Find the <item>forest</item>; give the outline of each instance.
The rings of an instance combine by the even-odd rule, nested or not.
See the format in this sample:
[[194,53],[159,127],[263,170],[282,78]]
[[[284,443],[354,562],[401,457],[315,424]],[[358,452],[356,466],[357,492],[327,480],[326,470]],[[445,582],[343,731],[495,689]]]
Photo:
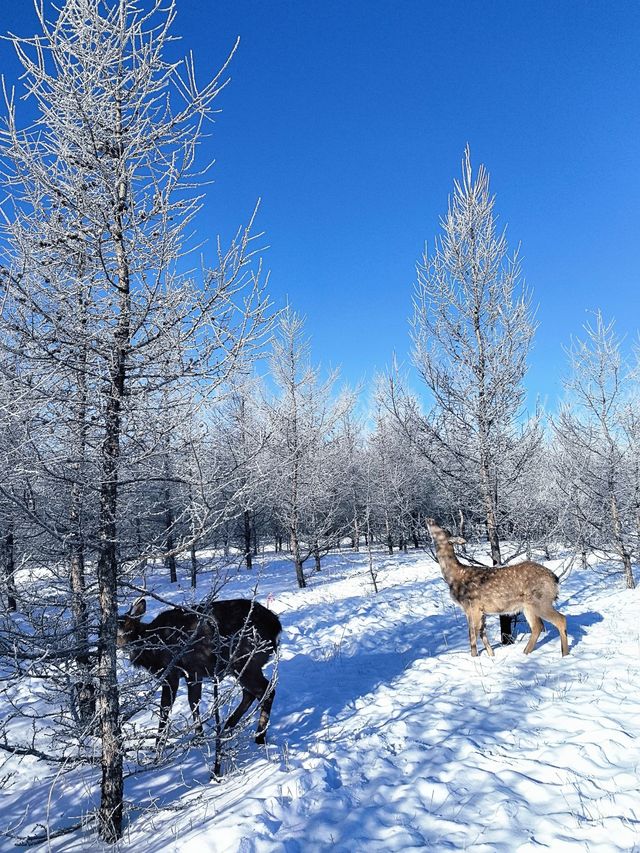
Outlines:
[[[194,231],[211,188],[200,151],[234,52],[213,79],[200,84],[193,58],[177,63],[165,58],[176,12],[174,2],[65,0],[53,20],[41,9],[39,39],[11,38],[23,70],[20,98],[6,85],[0,145],[3,214],[0,265],[0,380],[2,384],[0,512],[0,785],[10,794],[23,773],[75,789],[60,821],[13,817],[5,823],[6,842],[35,845],[122,843],[140,819],[125,786],[147,767],[177,774],[200,748],[204,767],[219,769],[220,756],[193,744],[187,707],[183,731],[157,752],[154,741],[162,673],[143,678],[118,653],[118,619],[144,595],[153,609],[240,597],[272,604],[284,622],[283,644],[302,638],[313,608],[319,625],[337,608],[341,614],[331,632],[354,619],[346,598],[333,605],[321,590],[349,582],[349,566],[367,589],[359,604],[367,632],[373,630],[377,597],[403,625],[395,641],[437,656],[452,651],[419,638],[411,618],[432,546],[425,519],[433,518],[464,541],[462,559],[497,566],[536,558],[579,589],[595,581],[604,596],[635,590],[640,530],[640,350],[629,360],[613,321],[595,311],[580,337],[567,343],[564,400],[554,411],[528,411],[525,380],[535,350],[536,312],[519,257],[499,225],[488,171],[465,149],[433,244],[417,261],[406,352],[368,387],[349,387],[313,358],[313,332],[294,304],[273,304],[257,207],[229,243]],[[210,784],[224,797],[254,773],[243,726],[222,761],[237,768]],[[276,692],[270,732],[277,724],[279,701],[291,710],[308,674],[287,675],[298,658],[284,649],[273,676]],[[209,704],[205,725],[220,748],[220,713],[238,687],[232,677]],[[502,614],[499,635],[505,655],[522,632],[522,621]],[[283,745],[278,771],[283,778],[295,763]],[[459,614],[450,635],[468,655]],[[392,596],[389,577],[408,587],[404,601]],[[372,688],[355,665],[351,681]],[[560,657],[553,641],[536,653]],[[387,678],[399,675],[388,661],[379,671]],[[328,641],[340,659],[343,636]],[[447,590],[438,575],[432,585],[441,597]],[[367,843],[355,835],[343,850]],[[300,613],[287,622],[285,604]]]

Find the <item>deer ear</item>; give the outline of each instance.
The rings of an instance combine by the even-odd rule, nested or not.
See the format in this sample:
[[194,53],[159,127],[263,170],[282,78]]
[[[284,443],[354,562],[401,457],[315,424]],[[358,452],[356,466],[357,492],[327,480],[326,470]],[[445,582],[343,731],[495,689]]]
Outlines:
[[146,601],[144,597],[137,599],[131,607],[128,615],[133,618],[138,618],[142,616],[146,611]]

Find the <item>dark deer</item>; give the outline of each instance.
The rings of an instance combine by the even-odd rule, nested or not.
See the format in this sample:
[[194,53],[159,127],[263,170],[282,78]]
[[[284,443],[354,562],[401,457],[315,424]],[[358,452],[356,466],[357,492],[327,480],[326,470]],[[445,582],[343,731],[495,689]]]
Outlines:
[[460,537],[454,537],[446,530],[438,525],[432,517],[425,521],[436,547],[436,554],[443,576],[449,587],[453,600],[461,606],[467,616],[472,656],[478,655],[477,644],[478,632],[489,655],[493,656],[494,652],[486,637],[485,614],[513,614],[523,612],[531,629],[531,636],[524,650],[527,655],[533,650],[543,627],[543,619],[555,625],[559,629],[562,657],[569,653],[566,626],[566,618],[552,606],[558,595],[559,579],[552,571],[534,562],[528,561],[510,566],[499,566],[491,568],[477,568],[462,564],[458,561],[453,548],[453,544],[465,544],[465,540]]
[[176,607],[163,611],[149,623],[140,620],[146,610],[146,600],[140,597],[127,613],[118,619],[117,646],[126,650],[134,666],[144,667],[162,682],[158,744],[162,741],[170,710],[176,697],[180,678],[184,677],[187,683],[188,697],[197,733],[203,733],[199,712],[203,678],[208,677],[218,678],[228,674],[234,675],[242,689],[242,700],[225,723],[225,730],[233,729],[254,701],[260,702],[260,716],[254,742],[263,744],[275,693],[273,684],[264,676],[262,669],[276,650],[282,627],[277,616],[258,602],[245,599],[237,599],[205,602],[194,609]]

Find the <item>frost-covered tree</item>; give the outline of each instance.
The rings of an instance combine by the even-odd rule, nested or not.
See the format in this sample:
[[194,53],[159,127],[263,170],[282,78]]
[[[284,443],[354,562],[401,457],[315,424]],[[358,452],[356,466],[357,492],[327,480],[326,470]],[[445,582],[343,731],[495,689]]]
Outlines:
[[569,349],[570,375],[565,384],[568,398],[554,421],[554,428],[560,447],[556,460],[557,485],[564,493],[579,536],[575,544],[584,550],[587,542],[593,547],[612,548],[622,564],[626,587],[635,587],[632,565],[637,553],[637,446],[634,439],[636,422],[634,416],[637,400],[630,406],[630,372],[621,355],[620,343],[612,322],[606,323],[598,311],[594,323],[585,325],[585,338],[573,340]]
[[258,536],[266,517],[270,484],[267,467],[266,448],[268,431],[263,404],[263,390],[260,378],[247,371],[239,375],[225,401],[216,414],[213,427],[215,438],[212,449],[212,456],[216,458],[227,493],[225,503],[228,508],[227,531],[228,543],[233,542],[240,550],[247,569],[251,569],[258,546]]
[[[186,417],[230,377],[240,359],[247,361],[263,330],[265,304],[258,269],[253,270],[250,226],[199,276],[186,275],[180,262],[202,201],[202,166],[198,159],[203,129],[223,84],[222,72],[200,87],[191,59],[176,63],[165,56],[175,16],[175,2],[120,0],[66,0],[52,22],[45,7],[36,2],[41,33],[32,39],[13,38],[34,119],[23,129],[13,96],[7,96],[5,123],[0,134],[4,192],[4,259],[2,263],[2,347],[16,358],[17,402],[26,418],[30,454],[35,463],[25,495],[5,489],[3,494],[69,557],[71,594],[81,593],[83,564],[88,553],[98,567],[94,585],[84,598],[97,612],[97,676],[102,772],[99,832],[105,840],[115,841],[122,832],[122,752],[115,650],[118,585],[125,551],[123,512],[136,482],[123,478],[124,467],[133,475],[145,411],[158,408],[168,396],[173,402],[166,419]],[[159,469],[158,480],[166,480],[166,468]]]
[[321,381],[319,369],[311,365],[309,342],[304,333],[304,320],[288,306],[281,314],[273,343],[270,361],[272,378],[276,393],[267,403],[270,463],[274,478],[274,508],[279,521],[288,534],[297,581],[300,588],[307,586],[303,565],[310,556],[314,557],[316,569],[320,568],[320,557],[343,531],[337,529],[339,504],[338,491],[342,478],[343,455],[340,451],[339,430],[344,414],[353,405],[350,396],[334,399],[333,392],[336,373]]
[[361,535],[366,535],[365,527],[367,500],[367,463],[363,423],[352,410],[347,410],[343,416],[339,432],[339,453],[343,475],[340,482],[339,495],[338,529],[349,532],[354,550],[359,551]]
[[423,536],[422,525],[428,509],[433,506],[434,490],[424,457],[419,453],[395,420],[379,407],[375,414],[373,430],[367,440],[367,484],[369,527],[385,544],[389,553],[393,553],[394,545],[405,551],[410,541],[417,548]]
[[[508,526],[502,494],[506,481],[516,482],[526,467],[540,437],[537,428],[522,427],[525,399],[524,379],[527,368],[527,359],[535,330],[530,297],[523,283],[518,252],[509,255],[505,231],[497,231],[493,197],[489,188],[489,174],[482,165],[474,176],[468,146],[463,157],[461,180],[454,183],[454,191],[432,252],[426,250],[417,270],[412,331],[414,363],[431,397],[431,410],[424,418],[415,407],[404,408],[405,425],[424,454],[454,491],[461,493],[467,511],[484,523],[494,564],[502,563],[501,538]],[[501,619],[503,636],[509,634],[508,619]],[[396,411],[401,413],[396,394]]]

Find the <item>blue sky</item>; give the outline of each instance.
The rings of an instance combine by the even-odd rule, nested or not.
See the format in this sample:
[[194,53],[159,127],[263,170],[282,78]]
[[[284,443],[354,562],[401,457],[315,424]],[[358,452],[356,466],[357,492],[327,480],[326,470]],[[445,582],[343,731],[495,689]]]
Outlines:
[[[530,394],[555,405],[566,369],[563,348],[597,307],[616,321],[630,348],[640,327],[640,172],[638,161],[640,130],[640,5],[634,2],[530,2],[526,0],[363,2],[252,0],[179,0],[175,33],[183,36],[181,51],[193,50],[202,79],[217,68],[239,34],[242,43],[230,69],[232,82],[219,98],[221,112],[207,146],[217,161],[202,228],[227,236],[248,217],[258,196],[263,199],[258,225],[265,230],[273,300],[281,306],[285,299],[306,316],[315,360],[340,367],[347,381],[367,380],[388,364],[393,351],[406,361],[409,351],[408,325],[415,263],[436,232],[468,141],[474,164],[485,163],[491,175],[500,222],[507,225],[510,246],[521,243],[524,272],[538,308],[539,323],[527,383]],[[30,0],[18,0],[2,6],[1,29],[32,34],[34,18]],[[8,45],[0,45],[0,66],[10,80],[17,70]]]

